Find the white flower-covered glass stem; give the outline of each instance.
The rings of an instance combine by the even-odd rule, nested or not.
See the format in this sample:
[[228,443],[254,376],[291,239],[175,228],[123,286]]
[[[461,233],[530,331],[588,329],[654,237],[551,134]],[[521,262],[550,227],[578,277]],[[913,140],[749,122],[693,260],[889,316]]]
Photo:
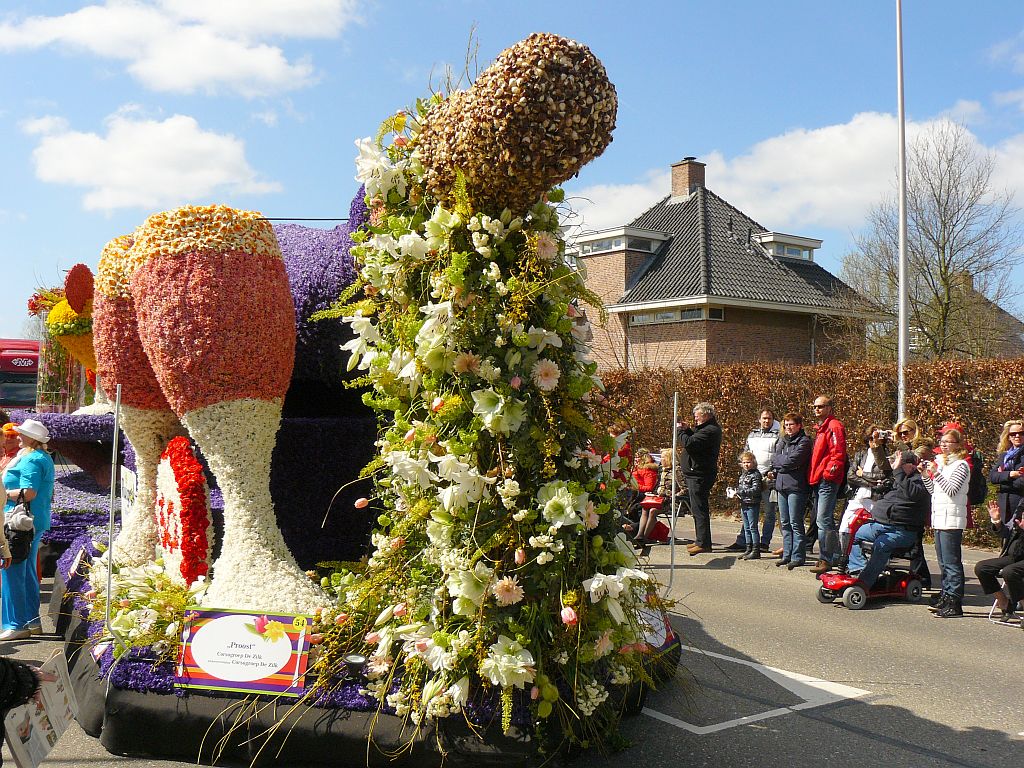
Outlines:
[[156,475],[160,456],[169,441],[185,432],[177,416],[170,410],[160,411],[121,405],[120,426],[133,447],[136,458],[137,487],[133,502],[128,508],[122,509],[122,529],[113,545],[113,557],[115,562],[121,565],[140,565],[154,560],[157,537],[154,513],[156,498]]
[[271,458],[281,417],[281,400],[267,401],[249,398],[218,403],[183,414],[182,420],[205,456],[223,494],[224,508],[224,536],[220,555],[213,565],[213,576],[204,604],[217,607],[280,612],[308,612],[329,602],[326,595],[301,571],[286,545],[277,524],[269,486]]

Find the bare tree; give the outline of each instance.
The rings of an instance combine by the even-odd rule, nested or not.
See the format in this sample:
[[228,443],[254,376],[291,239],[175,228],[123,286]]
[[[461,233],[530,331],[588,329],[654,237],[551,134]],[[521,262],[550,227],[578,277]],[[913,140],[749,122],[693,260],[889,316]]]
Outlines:
[[[921,134],[908,148],[907,220],[908,236],[907,257],[911,351],[918,358],[983,357],[1022,353],[1022,325],[1003,309],[1021,294],[1021,282],[1012,277],[1012,268],[1020,263],[1024,242],[1011,192],[993,187],[994,155],[979,150],[971,134],[961,125],[942,121]],[[845,282],[893,313],[891,319],[868,326],[867,343],[868,356],[886,359],[895,358],[897,334],[898,201],[890,195],[870,211],[865,232],[857,240],[857,249],[844,258],[842,273]]]

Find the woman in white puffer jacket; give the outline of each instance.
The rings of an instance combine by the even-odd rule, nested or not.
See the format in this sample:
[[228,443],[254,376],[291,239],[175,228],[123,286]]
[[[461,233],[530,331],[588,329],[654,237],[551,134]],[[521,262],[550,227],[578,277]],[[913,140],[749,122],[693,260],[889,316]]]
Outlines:
[[965,579],[961,553],[963,532],[967,525],[970,466],[966,460],[962,434],[957,429],[950,429],[944,433],[940,442],[942,452],[935,460],[923,463],[923,480],[932,497],[932,515],[931,522],[935,537],[935,548],[941,571],[941,593],[933,603],[937,617],[946,618],[963,615],[962,606]]

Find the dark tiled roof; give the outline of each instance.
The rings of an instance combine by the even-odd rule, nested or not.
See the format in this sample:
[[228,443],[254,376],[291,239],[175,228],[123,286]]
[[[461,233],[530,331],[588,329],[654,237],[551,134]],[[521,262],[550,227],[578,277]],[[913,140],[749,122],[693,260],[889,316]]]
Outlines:
[[631,222],[632,226],[669,233],[672,237],[640,268],[621,300],[622,304],[655,302],[706,294],[714,297],[802,305],[826,310],[850,308],[851,288],[814,262],[774,258],[752,237],[767,229],[706,188],[699,187],[684,201],[672,202],[666,197]]

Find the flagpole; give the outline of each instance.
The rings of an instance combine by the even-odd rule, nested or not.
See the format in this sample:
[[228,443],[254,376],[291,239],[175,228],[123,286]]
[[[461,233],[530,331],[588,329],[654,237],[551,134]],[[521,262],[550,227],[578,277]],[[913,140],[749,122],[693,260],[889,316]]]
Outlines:
[[899,245],[898,268],[898,387],[897,410],[899,420],[905,417],[906,390],[905,371],[908,360],[909,340],[907,266],[907,188],[906,133],[904,99],[903,48],[902,37],[902,0],[896,0],[897,76],[899,156],[898,166],[899,184]]

